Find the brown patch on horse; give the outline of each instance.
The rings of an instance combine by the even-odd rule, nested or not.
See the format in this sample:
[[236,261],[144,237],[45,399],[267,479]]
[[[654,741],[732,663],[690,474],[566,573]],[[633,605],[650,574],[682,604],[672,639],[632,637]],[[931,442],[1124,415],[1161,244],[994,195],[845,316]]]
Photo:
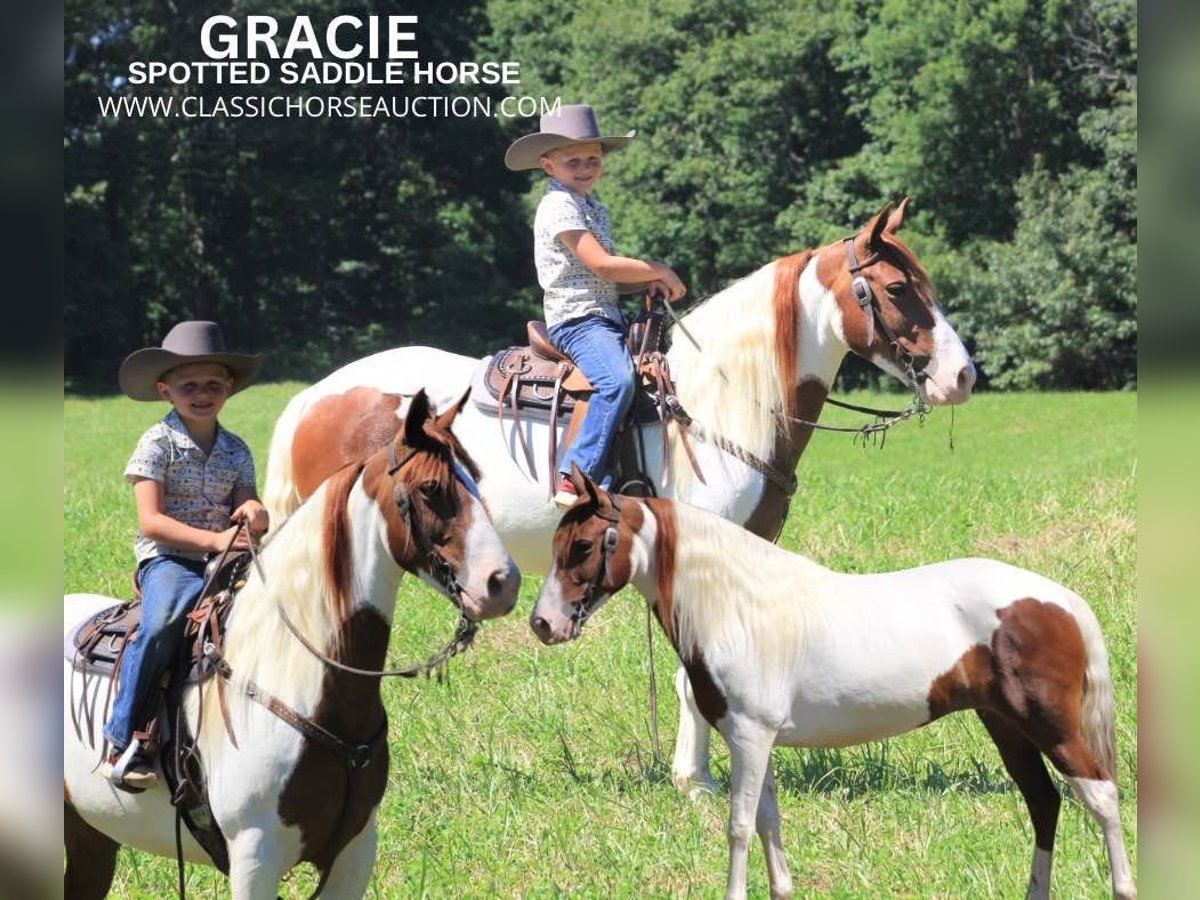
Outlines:
[[988,698],[993,682],[994,669],[992,652],[987,645],[976,644],[969,649],[947,670],[936,678],[929,689],[927,700],[931,720],[959,710],[989,706]]
[[[771,481],[764,481],[764,487],[758,502],[744,526],[750,532],[772,542],[778,538],[788,513],[791,498]],[[813,427],[789,420],[786,430],[778,431],[768,462],[780,472],[793,473],[813,433]],[[828,393],[828,387],[817,378],[807,378],[793,390],[791,404],[796,417],[812,422],[817,422]]]
[[[295,768],[288,777],[279,798],[278,813],[283,824],[299,828],[302,860],[311,862],[323,873],[329,869],[347,843],[364,828],[386,789],[389,758],[386,735],[374,743],[369,765],[351,769],[343,757],[321,744],[305,739]],[[319,699],[311,718],[318,725],[350,744],[367,744],[386,727],[387,716],[379,695],[379,680],[336,671],[326,667]],[[333,647],[324,648],[327,653],[337,650],[341,662],[360,668],[379,669],[384,665],[390,634],[389,625],[375,608],[361,607],[343,621]]]
[[291,448],[294,485],[300,499],[306,499],[332,474],[347,465],[360,460],[391,441],[399,430],[400,421],[396,414],[402,397],[367,387],[355,387],[343,393],[320,398],[304,415],[296,429]]
[[[64,781],[64,814],[63,818],[66,865],[64,876],[64,898],[95,898],[99,900],[107,895],[112,884],[119,844],[86,822],[72,805]],[[44,889],[26,894],[8,879],[7,889],[14,892],[12,896],[40,896]],[[6,868],[6,878],[11,873]]]
[[363,468],[362,464],[347,466],[328,480],[324,517],[323,550],[323,562],[327,587],[327,600],[331,606],[331,613],[339,621],[348,615],[352,605],[351,588],[351,570],[350,526],[348,512],[348,501],[349,495]]
[[1024,737],[1067,775],[1096,779],[1112,778],[1089,749],[1082,733],[1082,700],[1087,658],[1082,633],[1073,615],[1061,606],[1027,596],[997,610],[998,623],[988,647],[977,643],[931,684],[928,701],[931,720],[959,709],[974,708],[995,714],[1014,725]]
[[772,301],[775,353],[784,403],[783,414],[794,415],[792,389],[796,382],[796,370],[798,361],[800,304],[799,295],[799,278],[804,268],[812,257],[813,251],[808,250],[779,259],[775,265]]
[[728,704],[724,696],[716,685],[709,671],[702,652],[698,646],[694,646],[686,658],[681,653],[681,661],[688,676],[697,707],[709,725],[715,728],[728,711]]

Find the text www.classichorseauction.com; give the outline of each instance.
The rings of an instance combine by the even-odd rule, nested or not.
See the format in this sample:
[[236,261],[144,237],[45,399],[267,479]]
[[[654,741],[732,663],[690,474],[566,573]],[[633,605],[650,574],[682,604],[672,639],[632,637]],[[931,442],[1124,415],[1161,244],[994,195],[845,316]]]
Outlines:
[[[280,22],[273,16],[250,15],[241,22],[228,15],[208,17],[200,30],[200,47],[206,59],[189,61],[135,60],[111,82],[112,92],[96,98],[104,118],[350,118],[525,117],[545,115],[561,106],[561,97],[509,96],[494,99],[486,93],[398,95],[396,86],[487,86],[520,84],[520,63],[513,61],[421,61],[416,45],[416,15],[367,16],[337,15],[320,29],[308,16],[293,17],[285,39],[276,40],[281,33]],[[320,87],[387,87],[379,95],[277,94],[213,94],[213,88],[268,85]],[[142,87],[167,87],[171,92],[137,95],[131,90]],[[193,86],[205,86],[205,97],[191,93]]]

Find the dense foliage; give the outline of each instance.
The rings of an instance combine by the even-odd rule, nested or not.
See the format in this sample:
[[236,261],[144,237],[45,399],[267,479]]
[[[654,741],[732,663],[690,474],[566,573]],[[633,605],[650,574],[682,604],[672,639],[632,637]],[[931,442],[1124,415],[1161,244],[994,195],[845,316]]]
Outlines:
[[[885,199],[913,196],[907,237],[929,265],[946,307],[994,387],[1128,387],[1136,384],[1136,8],[1133,0],[623,0],[444,2],[403,3],[419,16],[422,59],[515,59],[523,79],[511,92],[593,103],[609,131],[637,127],[640,137],[610,161],[599,194],[612,211],[619,250],[668,260],[696,294],[705,296],[777,255],[839,236],[874,212]],[[66,8],[66,368],[73,384],[109,383],[123,353],[157,339],[171,322],[190,315],[219,318],[239,345],[270,351],[272,375],[311,378],[348,359],[398,343],[422,342],[476,354],[515,336],[540,303],[532,272],[529,219],[541,178],[510,175],[501,163],[506,143],[536,123],[498,118],[354,119],[101,119],[95,97],[130,90],[118,80],[132,59],[195,59],[200,23],[230,5],[203,0],[170,16],[151,0],[68,1]],[[320,0],[285,12],[273,3],[235,2],[235,14],[259,11],[329,18],[354,6]]]

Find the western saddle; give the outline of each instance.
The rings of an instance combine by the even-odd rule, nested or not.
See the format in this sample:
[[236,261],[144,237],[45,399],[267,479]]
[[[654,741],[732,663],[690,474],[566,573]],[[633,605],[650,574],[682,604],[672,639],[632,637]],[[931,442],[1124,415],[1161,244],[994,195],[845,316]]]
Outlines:
[[[522,418],[549,424],[547,467],[551,496],[555,488],[559,451],[565,451],[577,435],[594,389],[580,369],[551,343],[544,321],[527,322],[527,344],[511,346],[496,353],[482,367],[471,396],[480,411],[495,414],[502,426],[506,413],[510,416],[531,477],[537,478],[536,465],[522,426]],[[677,398],[665,355],[669,345],[663,326],[664,311],[653,309],[650,297],[630,327],[627,342],[638,383],[634,401],[614,440],[614,482],[619,492],[647,496],[655,494],[647,473],[642,425],[661,422],[664,461],[667,457],[669,422],[675,421],[696,474],[703,481],[687,438],[688,419]],[[558,439],[558,424],[564,416],[569,421],[560,446]]]

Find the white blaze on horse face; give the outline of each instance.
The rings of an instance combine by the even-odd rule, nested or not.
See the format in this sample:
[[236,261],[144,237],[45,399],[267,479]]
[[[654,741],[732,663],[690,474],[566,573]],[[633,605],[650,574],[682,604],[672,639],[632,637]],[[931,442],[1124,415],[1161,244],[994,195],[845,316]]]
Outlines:
[[530,627],[542,643],[549,645],[561,643],[571,640],[575,635],[575,622],[571,619],[575,609],[565,601],[557,563],[555,561],[546,577],[530,617]]
[[520,573],[493,526],[481,501],[472,494],[469,499],[470,525],[464,538],[464,552],[461,570],[455,574],[464,591],[463,603],[472,619],[494,618],[508,614],[515,606],[520,585]]
[[972,360],[961,340],[944,316],[940,308],[935,305],[933,310],[935,321],[933,332],[934,352],[925,370],[927,377],[922,386],[926,399],[934,405],[949,405],[965,403],[969,398],[976,380],[977,373]]

